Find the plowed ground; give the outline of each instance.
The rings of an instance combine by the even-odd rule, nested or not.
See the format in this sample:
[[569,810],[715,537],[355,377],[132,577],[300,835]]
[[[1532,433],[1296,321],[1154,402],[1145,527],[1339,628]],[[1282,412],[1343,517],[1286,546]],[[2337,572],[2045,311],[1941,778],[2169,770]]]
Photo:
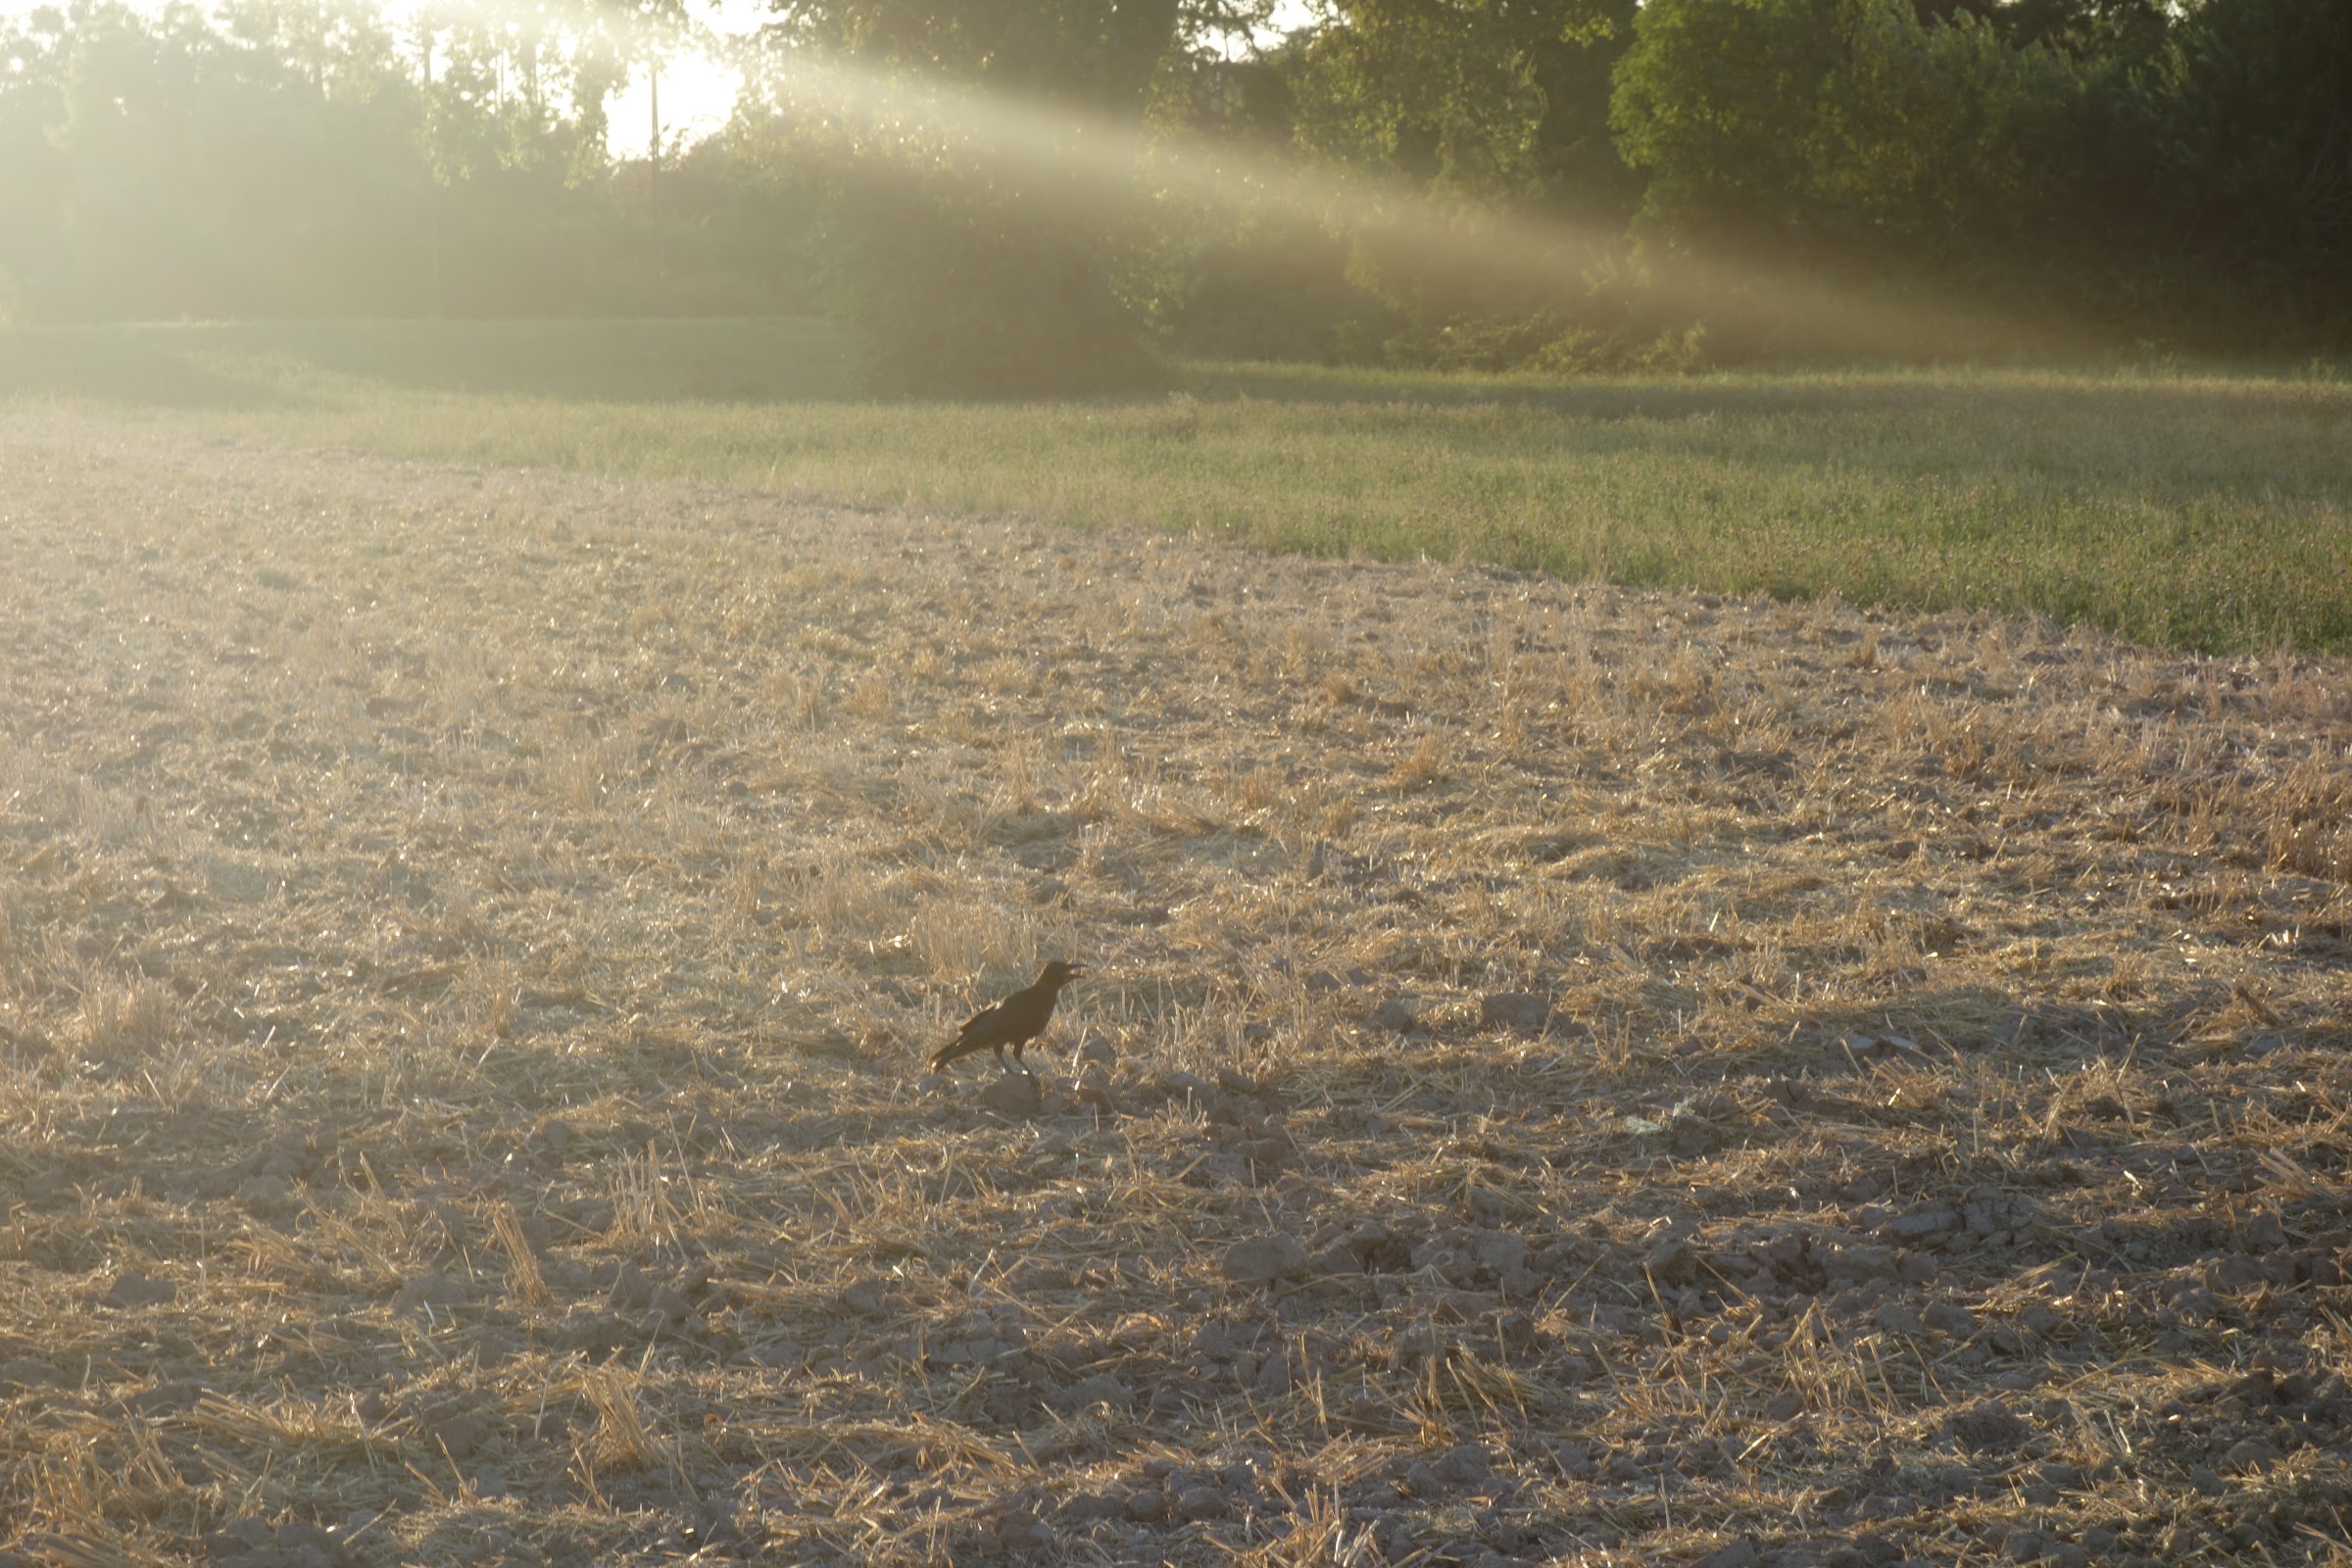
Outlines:
[[[1178,537],[822,508],[756,494],[277,451],[134,425],[22,413],[0,421],[0,1536],[24,1561],[504,1564],[652,1561],[1465,1564],[2350,1561],[2352,1299],[2352,668],[2341,662],[2192,660],[2011,621],[1623,592],[1485,570],[1268,559]],[[1044,1103],[919,1067],[961,1015],[1059,955],[1091,965],[1038,1051]]]

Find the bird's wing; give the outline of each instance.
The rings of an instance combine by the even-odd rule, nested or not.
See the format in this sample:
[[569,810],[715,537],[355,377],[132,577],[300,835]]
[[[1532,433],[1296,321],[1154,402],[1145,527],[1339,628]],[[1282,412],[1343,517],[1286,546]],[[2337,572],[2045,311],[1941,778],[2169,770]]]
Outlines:
[[963,1022],[958,1031],[958,1041],[969,1038],[977,1031],[987,1026],[1004,1015],[1006,1004],[1001,1001],[980,1010]]

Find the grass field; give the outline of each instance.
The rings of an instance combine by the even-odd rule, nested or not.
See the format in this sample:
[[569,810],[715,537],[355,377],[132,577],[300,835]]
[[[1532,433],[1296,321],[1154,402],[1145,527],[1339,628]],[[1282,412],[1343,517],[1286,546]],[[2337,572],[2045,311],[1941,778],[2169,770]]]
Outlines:
[[[497,441],[564,431],[553,405],[384,391],[161,419],[18,407],[0,421],[0,1553],[42,1564],[1052,1563],[1267,1567],[2352,1563],[2352,669],[2342,658],[2163,653],[2024,617],[1906,614],[1570,583],[1471,565],[1285,559],[1164,533],[829,504],[723,486],[686,448],[647,446],[624,465],[696,475],[653,480],[492,466]],[[958,1017],[1053,955],[1091,964],[1041,1052],[1041,1106],[919,1069]],[[1391,413],[1397,420],[1554,420],[1565,443],[1797,420],[1690,406],[1634,419],[1512,408]],[[798,419],[1084,428],[1082,414],[711,406],[772,436]],[[494,430],[464,466],[267,445],[254,434],[461,445],[465,411]],[[1102,413],[1236,433],[1258,403]],[[2278,443],[2297,396],[2329,420],[2334,391],[2270,388],[2248,420]],[[654,428],[654,411],[573,406],[587,428]]]
[[851,363],[821,327],[802,321],[130,328],[0,334],[0,399],[137,411],[279,442],[623,476],[687,478],[842,503],[1023,515],[1085,525],[1140,523],[1323,556],[1477,561],[1589,580],[1929,610],[1971,608],[2088,623],[2145,643],[2214,652],[2352,651],[2352,383],[2327,376],[1892,371],[1561,383],[1231,367],[1177,367],[1171,395],[1120,402],[1009,406],[859,402]]

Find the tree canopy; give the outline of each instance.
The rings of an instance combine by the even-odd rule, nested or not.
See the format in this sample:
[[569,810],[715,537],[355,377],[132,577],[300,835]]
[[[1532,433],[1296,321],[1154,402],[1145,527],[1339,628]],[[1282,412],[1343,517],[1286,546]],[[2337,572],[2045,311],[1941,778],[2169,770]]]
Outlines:
[[[419,12],[395,24],[357,0],[226,0],[212,11],[78,1],[0,20],[0,321],[258,316],[832,311],[858,326],[883,378],[903,386],[1015,393],[1107,385],[1146,372],[1152,343],[1225,354],[1565,367],[1835,352],[1997,352],[2031,343],[2296,355],[2339,352],[2352,337],[2352,7],[2265,0],[1324,0],[1286,33],[1269,0],[780,0],[745,52],[755,81],[726,133],[631,161],[608,151],[608,106],[633,61],[662,58],[694,25],[682,0]],[[1935,320],[1936,331],[1841,337],[1819,326],[1832,314],[1876,323]],[[1869,302],[1875,314],[1795,309],[1799,299]]]

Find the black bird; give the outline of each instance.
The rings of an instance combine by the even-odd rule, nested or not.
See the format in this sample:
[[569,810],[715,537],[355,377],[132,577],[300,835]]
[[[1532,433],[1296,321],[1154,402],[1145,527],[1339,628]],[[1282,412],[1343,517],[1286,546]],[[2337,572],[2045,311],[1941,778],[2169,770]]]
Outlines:
[[1045,1030],[1061,989],[1072,979],[1086,972],[1082,967],[1057,959],[1047,962],[1037,981],[974,1014],[962,1024],[956,1039],[939,1049],[930,1059],[933,1070],[940,1070],[956,1060],[983,1051],[993,1051],[1002,1069],[1004,1052],[1008,1047],[1024,1072],[1029,1071],[1021,1060],[1022,1048]]

